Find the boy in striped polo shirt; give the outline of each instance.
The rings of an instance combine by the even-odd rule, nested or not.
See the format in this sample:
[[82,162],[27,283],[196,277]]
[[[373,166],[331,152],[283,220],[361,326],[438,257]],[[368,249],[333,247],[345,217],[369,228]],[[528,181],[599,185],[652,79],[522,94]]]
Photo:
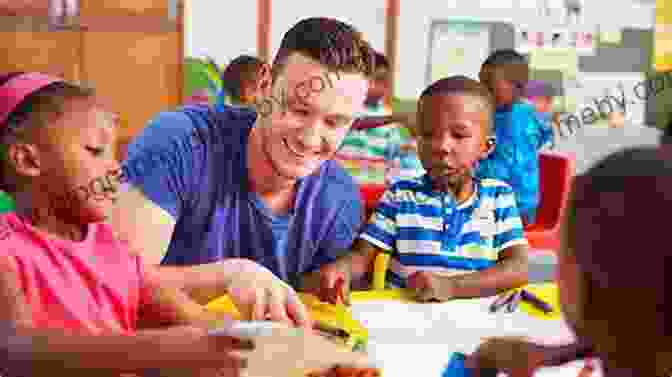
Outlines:
[[[527,283],[527,244],[513,191],[509,185],[498,180],[474,177],[473,169],[477,161],[486,157],[494,149],[493,126],[494,103],[487,89],[478,82],[463,76],[454,76],[437,81],[422,93],[418,106],[419,148],[420,159],[427,173],[419,178],[400,180],[387,190],[351,254],[326,268],[337,268],[345,274],[347,282],[360,279],[370,272],[373,259],[379,251],[392,254],[387,279],[388,285],[412,288],[420,301],[489,296]],[[324,286],[323,292],[336,289],[332,286]]]

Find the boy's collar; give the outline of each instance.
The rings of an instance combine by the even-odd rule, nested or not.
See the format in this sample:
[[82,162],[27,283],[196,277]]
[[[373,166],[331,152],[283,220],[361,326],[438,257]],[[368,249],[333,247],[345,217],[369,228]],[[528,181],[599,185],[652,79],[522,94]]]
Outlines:
[[[471,204],[474,200],[475,196],[477,195],[479,191],[480,181],[480,177],[473,176],[472,178],[473,192],[464,202],[460,203],[456,203],[458,207],[462,207]],[[431,178],[429,174],[425,173],[422,177],[423,186],[430,192],[437,193],[448,194],[450,193],[440,191],[435,189]]]

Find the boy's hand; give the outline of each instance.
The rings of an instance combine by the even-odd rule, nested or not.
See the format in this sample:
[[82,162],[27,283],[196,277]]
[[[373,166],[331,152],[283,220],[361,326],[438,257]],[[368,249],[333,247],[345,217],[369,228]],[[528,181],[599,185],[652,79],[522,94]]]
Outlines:
[[447,277],[441,277],[430,272],[423,271],[419,271],[409,276],[407,283],[408,287],[414,291],[417,299],[422,302],[437,300],[443,302],[454,298],[453,280]]
[[540,346],[521,338],[506,338],[491,338],[479,346],[477,350],[465,360],[465,366],[473,370],[473,377],[485,377],[490,375],[488,372],[496,371],[506,373],[511,377],[531,377],[535,371],[543,365],[544,356]]
[[304,277],[303,284],[304,291],[316,295],[321,301],[333,304],[342,303],[346,305],[350,305],[350,294],[351,276],[349,266],[348,258],[346,257],[329,264],[323,265],[318,271],[311,273]]

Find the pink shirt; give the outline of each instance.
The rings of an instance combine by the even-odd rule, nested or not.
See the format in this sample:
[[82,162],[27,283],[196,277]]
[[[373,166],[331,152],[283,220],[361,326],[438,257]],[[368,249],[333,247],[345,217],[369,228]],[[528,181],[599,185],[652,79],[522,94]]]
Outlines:
[[129,333],[135,332],[141,298],[145,297],[143,286],[143,266],[139,257],[130,255],[125,244],[115,238],[109,226],[102,224],[90,224],[84,240],[77,242],[56,238],[26,223],[13,213],[0,214],[0,257],[12,257],[18,266],[22,289],[32,312],[33,325],[37,328],[55,328],[82,331],[86,333],[98,334],[102,332]]

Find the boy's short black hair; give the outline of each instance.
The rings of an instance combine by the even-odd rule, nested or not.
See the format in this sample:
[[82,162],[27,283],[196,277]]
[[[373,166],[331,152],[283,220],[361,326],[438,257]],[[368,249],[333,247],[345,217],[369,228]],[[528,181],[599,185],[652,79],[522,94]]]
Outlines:
[[498,66],[512,64],[522,64],[527,65],[528,63],[527,59],[524,56],[512,49],[500,49],[492,53],[487,57],[482,66]]
[[433,83],[422,92],[418,103],[418,112],[422,112],[422,107],[423,99],[435,95],[440,95],[463,94],[470,95],[482,99],[487,107],[487,110],[490,114],[490,119],[488,133],[490,136],[494,130],[494,115],[495,105],[493,97],[487,87],[478,81],[462,75],[457,75],[441,79]]
[[225,92],[235,98],[240,98],[242,85],[244,81],[253,80],[265,63],[264,61],[256,57],[248,55],[241,55],[232,60],[228,66],[224,70],[221,76],[222,82],[222,86]]

